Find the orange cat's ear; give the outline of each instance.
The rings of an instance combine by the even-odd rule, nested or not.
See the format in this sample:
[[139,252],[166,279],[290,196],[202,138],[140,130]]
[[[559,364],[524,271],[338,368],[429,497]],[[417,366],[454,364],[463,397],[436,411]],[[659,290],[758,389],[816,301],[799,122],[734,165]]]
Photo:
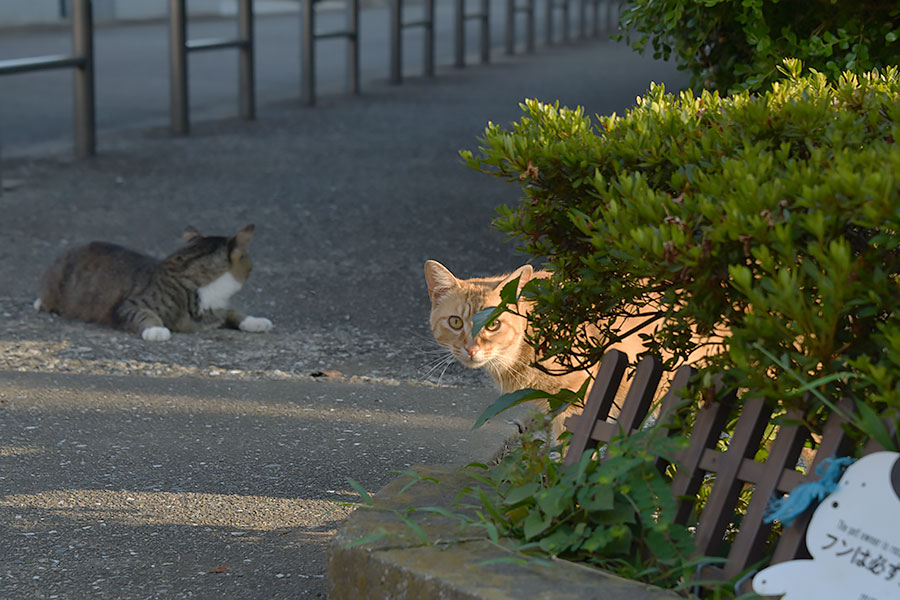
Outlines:
[[430,297],[433,305],[445,294],[459,285],[457,278],[445,267],[436,261],[432,260],[428,260],[425,264],[425,276],[428,287]]
[[188,243],[195,240],[200,238],[205,237],[201,232],[192,226],[188,225],[185,229],[182,234],[182,238],[185,243]]
[[235,234],[235,238],[236,244],[238,248],[244,251],[248,250],[255,228],[254,224],[249,224]]
[[505,278],[496,288],[498,291],[502,290],[504,286],[518,277],[519,279],[517,294],[520,293],[525,284],[532,278],[534,271],[533,266],[529,265],[524,265],[513,272]]

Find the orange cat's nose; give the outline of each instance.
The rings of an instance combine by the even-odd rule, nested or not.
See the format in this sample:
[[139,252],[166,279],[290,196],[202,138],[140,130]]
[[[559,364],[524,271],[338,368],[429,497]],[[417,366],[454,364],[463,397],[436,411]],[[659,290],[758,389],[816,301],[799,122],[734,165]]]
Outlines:
[[479,348],[476,344],[471,346],[466,346],[466,350],[470,357],[474,358],[474,356],[479,352]]

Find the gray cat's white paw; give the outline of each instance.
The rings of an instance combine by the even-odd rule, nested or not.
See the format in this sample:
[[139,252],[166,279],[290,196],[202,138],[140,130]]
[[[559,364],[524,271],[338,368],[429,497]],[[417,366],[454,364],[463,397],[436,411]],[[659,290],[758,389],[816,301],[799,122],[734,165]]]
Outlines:
[[42,306],[42,302],[40,298],[38,298],[34,300],[33,305],[34,310],[39,311],[41,310]]
[[149,341],[168,341],[171,337],[171,331],[165,327],[154,326],[144,329],[141,333],[142,339]]
[[273,328],[273,324],[269,319],[249,316],[247,316],[240,322],[239,326],[240,330],[247,332],[265,332],[269,331]]

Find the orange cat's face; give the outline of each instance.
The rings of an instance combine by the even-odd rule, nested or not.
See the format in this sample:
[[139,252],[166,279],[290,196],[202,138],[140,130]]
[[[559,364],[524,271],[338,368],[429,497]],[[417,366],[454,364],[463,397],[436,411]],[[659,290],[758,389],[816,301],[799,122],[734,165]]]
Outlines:
[[520,285],[524,285],[532,275],[532,267],[527,265],[507,276],[460,280],[437,261],[428,261],[424,268],[432,303],[431,328],[435,339],[440,345],[449,350],[460,363],[471,368],[485,367],[492,371],[517,368],[528,321],[522,316],[506,313],[489,326],[481,329],[476,337],[472,337],[472,318],[479,310],[500,305],[500,292],[507,282],[520,276]]

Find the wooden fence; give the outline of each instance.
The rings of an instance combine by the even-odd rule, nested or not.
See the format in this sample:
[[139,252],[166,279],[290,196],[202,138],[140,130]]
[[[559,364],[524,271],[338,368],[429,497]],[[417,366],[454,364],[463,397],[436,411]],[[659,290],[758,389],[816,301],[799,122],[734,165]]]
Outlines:
[[[772,412],[761,398],[743,398],[739,417],[730,436],[722,434],[738,398],[733,391],[700,408],[691,431],[689,446],[676,457],[677,466],[672,483],[673,494],[682,498],[675,520],[685,525],[692,514],[695,499],[705,480],[712,485],[707,501],[696,524],[695,539],[697,556],[727,556],[725,564],[703,566],[698,573],[698,579],[726,580],[737,576],[772,552],[771,564],[809,556],[805,544],[805,533],[812,511],[808,511],[782,532],[773,549],[767,546],[772,526],[762,521],[764,510],[772,497],[785,494],[804,481],[817,481],[816,466],[827,457],[846,455],[851,449],[851,440],[845,435],[842,417],[834,413],[827,422],[806,475],[795,469],[809,434],[805,428],[794,425],[780,425],[774,440],[763,442]],[[568,420],[567,426],[574,436],[565,459],[566,464],[577,462],[584,452],[608,441],[619,433],[636,431],[645,420],[656,397],[663,371],[661,361],[647,356],[638,365],[616,419],[610,417],[628,362],[627,355],[613,349],[604,356],[581,415]],[[666,394],[661,401],[658,419],[666,423],[682,400],[680,394],[695,371],[689,366],[683,366],[676,371]],[[752,496],[732,542],[726,543],[726,530],[734,519],[741,491],[752,487]],[[769,455],[764,463],[753,459],[762,443],[769,443]],[[736,592],[750,592],[748,577],[738,582]],[[863,450],[866,454],[883,449],[876,443],[871,443]],[[846,399],[840,406],[847,415],[854,409]],[[724,452],[716,448],[726,436],[727,448]],[[668,465],[660,458],[660,469]]]

